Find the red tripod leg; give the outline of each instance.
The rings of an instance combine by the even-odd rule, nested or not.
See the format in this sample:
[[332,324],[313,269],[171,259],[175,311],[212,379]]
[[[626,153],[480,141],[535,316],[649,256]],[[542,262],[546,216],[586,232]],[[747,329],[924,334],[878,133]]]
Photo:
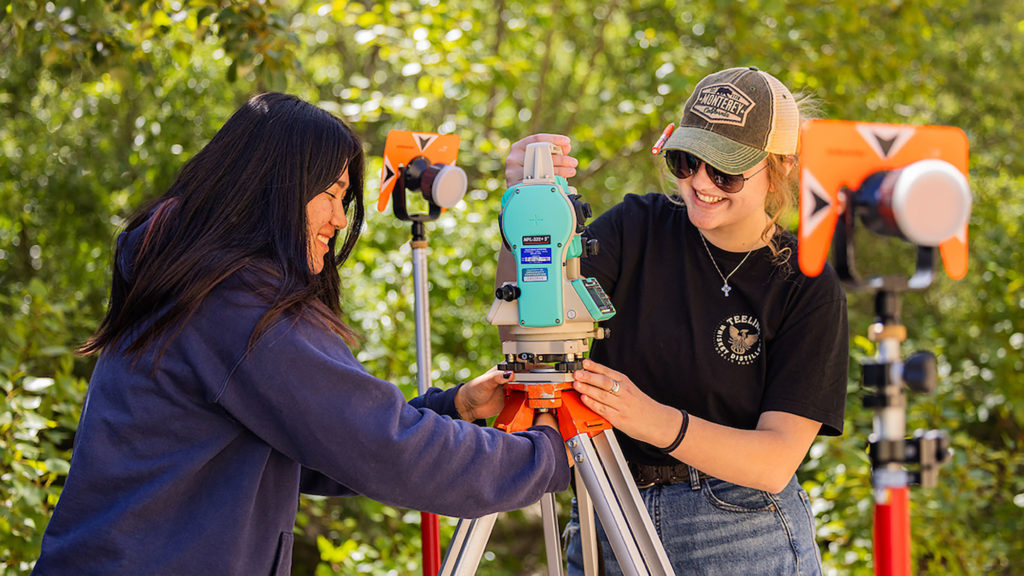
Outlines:
[[875,576],[909,576],[911,572],[910,559],[910,533],[909,490],[908,486],[885,488],[887,500],[884,504],[876,502],[875,513],[874,539],[875,545],[874,554]]

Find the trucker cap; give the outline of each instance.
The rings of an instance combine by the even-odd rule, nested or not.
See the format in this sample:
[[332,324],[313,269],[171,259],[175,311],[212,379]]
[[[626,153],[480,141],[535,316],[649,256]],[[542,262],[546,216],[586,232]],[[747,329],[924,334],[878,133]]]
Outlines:
[[796,154],[799,128],[799,111],[792,93],[775,77],[754,67],[737,67],[717,72],[707,76],[699,82],[685,105],[681,121],[662,148],[688,151],[726,173],[740,174],[754,167],[771,153],[787,155]]

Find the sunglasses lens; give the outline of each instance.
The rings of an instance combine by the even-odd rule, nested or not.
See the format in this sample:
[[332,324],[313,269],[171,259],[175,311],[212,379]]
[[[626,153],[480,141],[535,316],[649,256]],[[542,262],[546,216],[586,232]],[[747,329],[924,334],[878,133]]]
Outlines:
[[689,177],[692,173],[685,166],[683,157],[684,153],[678,150],[669,150],[665,152],[665,158],[667,166],[672,175],[677,178],[682,179]]
[[743,186],[744,180],[742,175],[727,174],[705,163],[705,167],[711,180],[718,188],[727,193],[735,193],[741,190]]
[[691,154],[678,150],[670,150],[665,152],[666,162],[670,171],[676,178],[683,179],[688,178],[697,172],[701,161]]

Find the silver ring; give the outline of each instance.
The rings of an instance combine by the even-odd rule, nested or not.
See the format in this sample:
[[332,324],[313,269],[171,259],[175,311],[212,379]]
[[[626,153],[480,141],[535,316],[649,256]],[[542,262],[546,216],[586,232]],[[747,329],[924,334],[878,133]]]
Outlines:
[[620,384],[617,380],[613,379],[612,380],[613,384],[611,388],[610,387],[610,392],[613,394],[617,394],[620,388]]

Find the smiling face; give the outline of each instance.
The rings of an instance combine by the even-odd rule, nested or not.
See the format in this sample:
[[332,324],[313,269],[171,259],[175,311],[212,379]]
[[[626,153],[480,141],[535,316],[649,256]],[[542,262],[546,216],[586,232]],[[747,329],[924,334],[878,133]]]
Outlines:
[[343,200],[348,191],[349,181],[347,167],[335,182],[326,190],[318,194],[309,201],[306,206],[308,259],[309,268],[315,274],[319,274],[323,269],[325,256],[330,249],[329,242],[334,237],[337,230],[344,229],[347,225],[347,217]]
[[708,241],[725,250],[734,251],[745,251],[766,244],[761,235],[770,218],[765,209],[765,201],[770,185],[768,171],[763,169],[766,160],[743,173],[744,177],[749,177],[740,191],[732,194],[727,193],[715,186],[702,163],[696,173],[686,179],[677,179],[678,191],[686,206],[689,219],[702,233]]

